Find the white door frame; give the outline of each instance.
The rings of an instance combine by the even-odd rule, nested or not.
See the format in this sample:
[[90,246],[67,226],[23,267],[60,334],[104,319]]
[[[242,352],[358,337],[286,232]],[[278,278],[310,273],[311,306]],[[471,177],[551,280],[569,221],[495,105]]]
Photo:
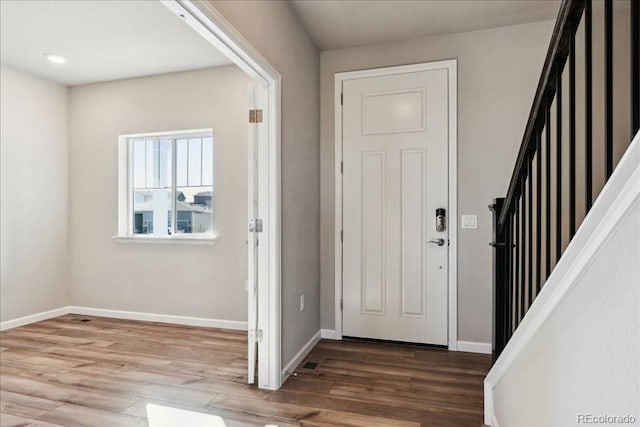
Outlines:
[[258,292],[258,329],[262,329],[262,339],[259,343],[258,358],[258,387],[266,389],[277,390],[281,385],[281,225],[280,198],[281,186],[280,161],[281,107],[280,103],[281,91],[281,76],[224,18],[216,9],[207,2],[191,0],[163,0],[162,3],[177,15],[245,72],[250,75],[265,92],[267,102],[263,109],[264,126],[260,126],[261,130],[260,140],[266,150],[259,160],[259,183],[258,193],[260,217],[263,221],[263,231],[260,235],[258,274],[258,288],[267,292]]
[[342,259],[343,259],[341,234],[343,226],[343,201],[342,149],[343,141],[342,104],[341,99],[343,82],[348,80],[444,69],[448,71],[448,116],[449,120],[448,135],[448,176],[449,180],[448,197],[448,225],[449,237],[448,256],[449,260],[448,283],[448,349],[457,351],[457,59],[365,70],[335,73],[335,104],[335,224],[335,339],[342,339],[343,323],[342,309],[343,271]]

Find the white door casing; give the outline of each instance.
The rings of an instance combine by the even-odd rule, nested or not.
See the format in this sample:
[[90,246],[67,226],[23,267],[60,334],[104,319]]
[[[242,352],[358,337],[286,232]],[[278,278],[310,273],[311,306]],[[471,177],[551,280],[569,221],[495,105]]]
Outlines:
[[249,183],[248,200],[248,250],[249,254],[248,285],[248,383],[253,385],[256,373],[256,358],[258,363],[257,372],[260,384],[261,373],[264,381],[265,373],[270,371],[269,360],[269,355],[271,344],[267,338],[270,331],[265,326],[269,324],[270,302],[268,276],[259,273],[268,271],[269,256],[265,251],[260,251],[260,242],[266,240],[263,218],[268,216],[268,180],[264,179],[264,167],[269,156],[269,146],[265,142],[268,138],[268,88],[257,80],[250,85],[249,94],[249,110],[260,111],[262,117],[255,123],[249,123],[249,166],[248,178]]
[[[258,345],[257,336],[258,324],[258,236],[256,232],[248,228],[247,246],[248,254],[248,267],[247,282],[248,304],[248,383],[253,384],[255,380]],[[259,207],[258,198],[258,175],[259,159],[258,152],[259,132],[256,124],[250,123],[248,131],[248,218],[258,218]],[[256,83],[251,83],[249,89],[248,110],[257,109]]]
[[[436,67],[426,70],[413,70],[342,79],[343,103],[341,110],[342,135],[342,262],[343,335],[444,345],[448,344],[449,229],[437,232],[435,214],[436,208],[444,208],[449,214],[449,148],[451,139],[450,114],[450,67]],[[431,239],[443,239],[444,245],[429,243]]]
[[[256,164],[255,164],[257,200],[256,218],[262,221],[262,231],[255,233],[256,245],[258,277],[256,281],[257,302],[258,362],[259,387],[270,388],[274,385],[280,386],[279,378],[275,384],[272,378],[273,367],[271,359],[275,350],[279,355],[280,347],[275,348],[273,337],[280,331],[274,331],[273,312],[277,309],[278,320],[280,315],[279,292],[277,297],[279,301],[274,301],[275,297],[271,294],[270,283],[271,277],[266,273],[271,271],[270,262],[274,259],[273,246],[269,247],[265,250],[264,246],[271,244],[274,238],[273,231],[268,229],[265,218],[271,217],[272,200],[270,196],[270,185],[273,178],[264,172],[271,158],[274,154],[267,142],[269,137],[272,108],[269,108],[269,91],[267,86],[258,81],[254,83],[255,94],[254,99],[254,109],[262,111],[262,121],[251,125],[256,135],[254,139]],[[269,387],[265,387],[267,379],[270,383]]]

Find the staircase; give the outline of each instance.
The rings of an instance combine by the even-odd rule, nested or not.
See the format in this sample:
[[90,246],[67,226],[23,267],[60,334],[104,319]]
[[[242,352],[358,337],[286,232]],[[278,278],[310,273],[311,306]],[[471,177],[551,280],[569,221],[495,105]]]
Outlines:
[[485,380],[485,423],[489,425],[566,425],[587,422],[587,416],[633,416],[640,420],[640,307],[638,293],[640,286],[640,136],[640,0],[611,1],[563,0],[506,197],[495,199],[490,207],[494,214],[494,280],[493,345],[494,365]]

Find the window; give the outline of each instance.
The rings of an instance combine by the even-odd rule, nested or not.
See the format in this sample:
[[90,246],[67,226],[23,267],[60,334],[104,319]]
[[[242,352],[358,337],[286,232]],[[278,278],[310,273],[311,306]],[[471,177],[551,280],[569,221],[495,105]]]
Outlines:
[[[201,130],[120,136],[120,191],[121,205],[119,231],[120,237],[177,238],[213,238],[214,204],[214,160],[212,130]],[[122,209],[126,205],[126,214]],[[123,179],[127,182],[123,186]]]

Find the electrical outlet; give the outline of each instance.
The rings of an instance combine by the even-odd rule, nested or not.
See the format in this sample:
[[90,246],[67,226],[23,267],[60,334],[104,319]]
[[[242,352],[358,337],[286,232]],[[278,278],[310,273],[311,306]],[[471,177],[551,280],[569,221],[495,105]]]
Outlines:
[[304,311],[305,307],[305,296],[304,294],[300,296],[300,310],[301,312]]
[[477,229],[477,215],[462,215],[461,226],[462,229]]

